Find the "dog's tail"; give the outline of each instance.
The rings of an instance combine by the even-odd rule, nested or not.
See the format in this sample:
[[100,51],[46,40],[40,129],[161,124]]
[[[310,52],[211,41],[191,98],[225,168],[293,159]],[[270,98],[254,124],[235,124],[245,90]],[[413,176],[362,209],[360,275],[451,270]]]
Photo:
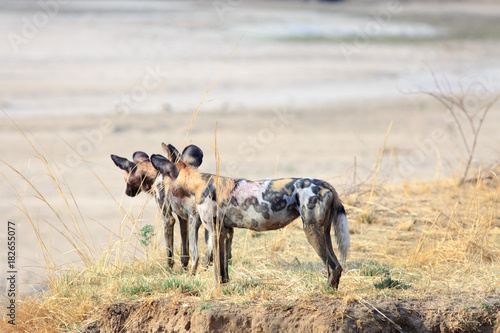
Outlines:
[[343,266],[344,264],[345,266],[350,246],[350,237],[349,233],[348,222],[345,210],[343,205],[338,195],[332,186],[333,199],[332,208],[333,213],[332,219],[332,223],[337,244],[340,254],[340,260]]

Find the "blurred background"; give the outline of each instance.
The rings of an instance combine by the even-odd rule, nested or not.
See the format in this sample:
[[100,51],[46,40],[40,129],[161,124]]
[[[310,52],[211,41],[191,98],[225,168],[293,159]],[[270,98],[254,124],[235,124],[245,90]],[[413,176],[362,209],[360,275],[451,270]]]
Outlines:
[[[159,223],[154,202],[144,194],[136,198],[124,197],[123,173],[112,164],[110,153],[131,159],[133,152],[161,153],[160,142],[171,143],[180,149],[193,142],[206,152],[201,170],[215,172],[215,135],[222,175],[255,179],[275,177],[314,177],[330,181],[342,195],[355,190],[374,175],[376,161],[381,159],[379,182],[402,182],[457,175],[468,156],[457,123],[441,102],[422,92],[457,94],[478,122],[484,109],[500,92],[500,1],[263,1],[241,0],[190,1],[0,1],[0,90],[1,122],[0,207],[2,224],[12,220],[18,224],[19,265],[24,267],[20,280],[33,289],[40,280],[41,247],[48,246],[57,253],[51,261],[59,265],[75,262],[75,252],[63,235],[71,232],[58,223],[63,219],[71,220],[69,229],[82,227],[82,236],[98,252],[124,235],[116,231],[124,226],[129,209],[145,224]],[[474,156],[474,169],[498,163],[500,151],[500,105],[494,104],[483,123]],[[465,136],[469,138],[475,133],[464,125]],[[0,231],[2,241],[6,239],[7,226]],[[127,228],[132,236],[141,225]],[[0,253],[1,265],[5,262],[5,253]],[[66,204],[64,195],[75,199]],[[36,221],[39,239],[31,221]]]

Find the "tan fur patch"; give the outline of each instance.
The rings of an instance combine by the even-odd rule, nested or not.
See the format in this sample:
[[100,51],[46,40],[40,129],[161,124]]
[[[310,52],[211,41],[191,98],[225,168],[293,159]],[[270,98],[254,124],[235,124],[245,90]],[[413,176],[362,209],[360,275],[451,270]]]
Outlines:
[[157,177],[158,173],[158,172],[154,167],[151,162],[147,161],[149,162],[141,162],[140,165],[141,167],[144,166],[146,178],[147,177],[151,179],[155,179]]
[[220,201],[221,200],[230,200],[230,195],[233,190],[235,187],[235,182],[233,179],[222,177],[218,177],[217,195]]
[[179,173],[177,178],[175,182],[187,192],[191,195],[195,194],[198,190],[206,184],[201,178],[200,172],[189,167],[183,162],[180,162],[175,164],[178,167]]
[[[215,184],[216,177],[212,175],[208,177],[196,169],[190,167],[181,161],[175,164],[177,165],[179,171],[179,175],[175,181],[176,185],[184,190],[190,195],[195,195],[196,202],[200,202],[205,191],[212,179]],[[219,177],[217,187],[216,185],[217,196],[218,200],[230,200],[230,194],[235,187],[235,183],[233,179],[223,177]]]
[[323,187],[319,193],[320,196],[323,197],[329,192],[331,191],[327,188],[325,188]]
[[292,195],[294,189],[291,187],[287,188],[286,186],[294,181],[292,180],[294,179],[286,178],[285,179],[273,180],[270,186],[270,190],[277,192],[283,192],[287,195]]

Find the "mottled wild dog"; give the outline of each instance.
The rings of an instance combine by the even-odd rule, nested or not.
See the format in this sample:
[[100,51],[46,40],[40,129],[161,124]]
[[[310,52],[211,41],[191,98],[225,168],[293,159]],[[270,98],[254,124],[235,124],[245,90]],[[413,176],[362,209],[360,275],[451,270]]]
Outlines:
[[[174,232],[174,228],[176,217],[179,221],[181,236],[181,262],[183,267],[187,267],[189,261],[188,242],[188,232],[189,234],[189,246],[191,250],[192,262],[190,271],[193,275],[196,271],[199,259],[197,244],[198,238],[198,232],[201,222],[195,206],[194,200],[187,198],[179,198],[173,195],[168,186],[166,186],[162,175],[153,167],[148,155],[142,151],[138,151],[133,154],[133,161],[130,161],[125,158],[114,155],[110,156],[116,166],[125,171],[126,191],[127,195],[133,197],[137,195],[141,192],[153,192],[164,222],[164,234],[167,246],[168,266],[172,267],[174,263],[173,258]],[[176,162],[180,160],[179,154],[176,148],[171,145],[161,144],[171,162]],[[209,261],[212,254],[211,249],[211,245],[207,249],[206,261]],[[206,231],[205,239],[208,239],[208,231]],[[207,241],[210,245],[213,243]]]
[[[152,155],[151,160],[155,168],[166,177],[173,194],[179,198],[194,197],[197,209],[205,228],[213,233],[220,250],[218,269],[216,264],[216,278],[223,283],[228,282],[228,249],[232,234],[233,228],[244,228],[259,231],[275,230],[284,227],[300,216],[303,222],[303,228],[308,241],[313,247],[325,265],[328,273],[327,285],[338,289],[342,268],[333,250],[330,232],[333,224],[336,239],[342,262],[345,263],[350,244],[348,224],[344,208],[334,188],[325,181],[309,178],[268,179],[257,181],[227,178],[201,172],[196,168],[202,163],[203,153],[197,146],[190,145],[183,151],[181,161],[174,163],[160,155]],[[217,210],[221,224],[220,236],[214,233],[214,223]]]

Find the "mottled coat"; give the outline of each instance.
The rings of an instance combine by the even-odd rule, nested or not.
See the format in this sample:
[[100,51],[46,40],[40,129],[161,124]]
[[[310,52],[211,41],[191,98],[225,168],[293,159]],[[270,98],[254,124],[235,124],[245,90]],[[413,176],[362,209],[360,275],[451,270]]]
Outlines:
[[300,216],[302,220],[305,233],[308,240],[323,261],[328,271],[328,286],[338,288],[342,268],[334,253],[330,233],[332,224],[342,261],[345,262],[349,246],[349,238],[348,223],[343,206],[334,188],[325,181],[309,178],[268,179],[259,181],[226,178],[200,172],[194,165],[200,165],[203,155],[198,147],[191,145],[184,150],[182,160],[175,164],[160,155],[153,155],[151,159],[154,166],[168,179],[173,195],[179,198],[188,197],[194,198],[201,219],[207,229],[214,233],[216,225],[212,221],[221,221],[218,232],[213,235],[218,239],[220,251],[220,272],[215,273],[222,282],[228,281],[227,259],[233,228],[244,228],[259,231],[274,230],[284,227]]

